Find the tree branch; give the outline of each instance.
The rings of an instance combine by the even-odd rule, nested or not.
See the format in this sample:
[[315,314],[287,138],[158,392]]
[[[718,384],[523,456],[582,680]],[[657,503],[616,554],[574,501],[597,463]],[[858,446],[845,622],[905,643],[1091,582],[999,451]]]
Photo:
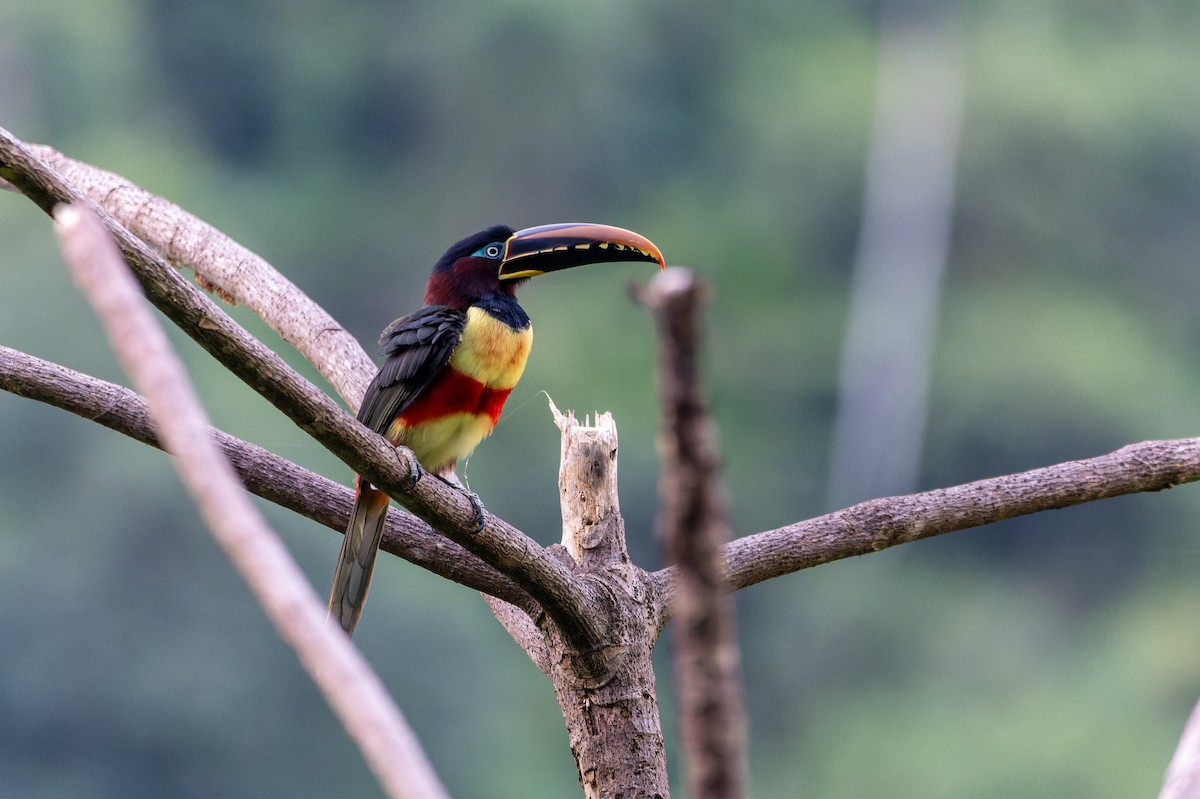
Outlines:
[[[734,540],[723,548],[728,584],[733,591],[771,578],[835,560],[869,553],[916,540],[975,527],[1015,517],[1133,493],[1161,490],[1200,480],[1200,438],[1134,443],[1108,454],[912,495],[875,499],[823,516]],[[649,575],[669,607],[676,579],[674,566]]]
[[[0,345],[0,389],[66,410],[148,445],[161,448],[143,397],[128,389]],[[230,435],[213,427],[210,433],[238,473],[247,489],[260,497],[302,515],[340,533],[344,531],[353,501],[353,490],[310,471],[263,448]],[[414,516],[392,508],[385,528],[381,549],[450,580],[502,599],[536,617],[541,610],[525,591],[477,557],[438,533]]]
[[255,594],[283,638],[296,650],[299,658],[351,735],[387,793],[394,797],[448,797],[419,744],[377,677],[345,636],[325,618],[325,608],[281,542],[257,512],[211,438],[205,415],[165,334],[142,301],[142,296],[100,221],[83,209],[67,205],[56,213],[64,256],[72,266],[77,280],[101,318],[120,361],[135,383],[143,388],[166,448],[175,455],[176,467],[213,534]]
[[689,795],[698,799],[733,799],[744,795],[744,757],[745,723],[741,692],[740,664],[733,599],[726,590],[720,547],[732,537],[724,491],[719,475],[720,463],[716,432],[699,381],[700,332],[699,308],[705,291],[692,271],[674,266],[634,293],[653,314],[658,330],[661,428],[657,442],[661,460],[659,486],[661,509],[658,524],[668,559],[676,566],[672,644],[680,734],[685,747],[685,775]]
[[252,336],[138,239],[0,128],[0,174],[48,213],[58,202],[75,203],[88,207],[99,215],[144,289],[149,300],[207,351],[344,462],[439,531],[508,576],[529,593],[580,649],[594,648],[603,635],[588,611],[590,592],[564,566],[527,535],[488,513],[483,530],[476,533],[476,510],[464,495],[439,480],[418,475],[415,460],[406,448],[393,448],[384,438],[365,428]]
[[153,246],[172,264],[189,266],[203,285],[230,302],[246,306],[315,366],[351,408],[356,410],[376,365],[361,346],[331,315],[261,257],[173,203],[143,189],[121,176],[68,157],[52,147],[24,142],[24,146],[85,195],[98,204],[132,234]]

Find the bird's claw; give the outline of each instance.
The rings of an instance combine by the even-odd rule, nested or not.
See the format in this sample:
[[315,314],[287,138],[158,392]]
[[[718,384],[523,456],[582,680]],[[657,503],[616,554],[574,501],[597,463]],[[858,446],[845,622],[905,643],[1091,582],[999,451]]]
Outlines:
[[434,473],[435,475],[449,486],[461,492],[470,502],[475,512],[474,525],[470,534],[475,535],[481,533],[486,524],[487,511],[480,497],[457,480],[453,473],[449,476]]
[[477,535],[482,532],[486,524],[486,520],[487,512],[480,497],[476,493],[464,488],[462,491],[473,506],[475,513],[475,525],[472,531],[472,535]]
[[415,487],[425,472],[416,457],[410,455],[409,460],[409,468],[410,488]]

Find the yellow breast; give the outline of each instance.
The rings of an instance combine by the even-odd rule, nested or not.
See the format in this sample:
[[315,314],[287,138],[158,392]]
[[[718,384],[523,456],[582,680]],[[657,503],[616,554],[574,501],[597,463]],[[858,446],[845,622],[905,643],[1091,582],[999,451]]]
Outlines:
[[467,313],[467,322],[461,339],[450,360],[450,365],[458,371],[479,381],[489,388],[506,389],[514,387],[523,373],[532,344],[533,334],[531,325],[517,331],[477,307],[470,307]]

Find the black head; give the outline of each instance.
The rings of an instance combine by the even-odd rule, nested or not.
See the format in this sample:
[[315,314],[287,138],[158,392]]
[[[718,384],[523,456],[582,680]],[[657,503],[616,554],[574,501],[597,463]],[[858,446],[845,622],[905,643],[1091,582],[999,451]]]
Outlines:
[[506,243],[516,232],[511,227],[498,225],[468,236],[451,246],[434,266],[426,290],[425,303],[429,305],[443,305],[462,309],[490,294],[502,293],[513,294],[516,286],[512,281],[502,282],[499,277],[500,267],[506,251]]

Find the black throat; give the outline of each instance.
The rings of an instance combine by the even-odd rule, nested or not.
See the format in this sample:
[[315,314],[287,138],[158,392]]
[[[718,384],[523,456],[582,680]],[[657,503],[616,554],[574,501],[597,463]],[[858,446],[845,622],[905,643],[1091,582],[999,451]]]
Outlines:
[[515,330],[521,330],[527,328],[530,324],[530,320],[527,314],[519,304],[514,296],[500,293],[493,293],[484,296],[472,303],[472,307],[477,307]]

